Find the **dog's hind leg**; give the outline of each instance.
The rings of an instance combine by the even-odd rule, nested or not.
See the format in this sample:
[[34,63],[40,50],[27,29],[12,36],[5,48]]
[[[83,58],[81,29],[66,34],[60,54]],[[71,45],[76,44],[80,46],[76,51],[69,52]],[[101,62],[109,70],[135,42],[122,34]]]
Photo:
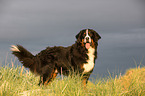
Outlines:
[[42,85],[40,84],[46,85],[50,83],[50,81],[51,81],[56,77],[58,73],[56,68],[53,67],[55,66],[51,66],[51,69],[49,66],[45,66],[45,68],[44,68],[42,73],[44,73],[40,76],[40,80],[38,85]]
[[38,85],[44,85],[44,84],[47,80],[47,79],[51,77],[51,75],[53,72],[55,65],[51,64],[46,64],[45,66],[41,68],[39,74],[40,72],[40,80]]
[[37,85],[41,86],[43,83],[43,76],[40,76],[39,84]]
[[[57,69],[54,69],[49,78],[48,76],[46,80],[42,80],[44,81],[44,85],[46,85],[50,83],[50,82],[56,78],[57,74],[58,74]],[[45,76],[44,75],[44,77],[45,77]]]
[[48,84],[56,78],[57,74],[58,74],[57,69],[54,69],[53,72],[52,72],[50,77],[48,78],[47,79],[44,83],[44,85],[47,85]]

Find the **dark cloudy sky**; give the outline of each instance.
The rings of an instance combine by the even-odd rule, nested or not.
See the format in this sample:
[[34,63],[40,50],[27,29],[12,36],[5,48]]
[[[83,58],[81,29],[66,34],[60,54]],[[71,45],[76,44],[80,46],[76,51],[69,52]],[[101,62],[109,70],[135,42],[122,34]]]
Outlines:
[[20,44],[35,54],[43,49],[48,46],[53,46],[57,45],[66,46],[72,45],[75,41],[75,35],[81,30],[85,28],[91,28],[95,30],[100,34],[102,38],[99,42],[98,55],[98,59],[95,66],[95,69],[92,76],[95,76],[96,74],[103,75],[108,75],[108,71],[112,73],[113,72],[120,72],[124,73],[126,69],[135,67],[141,63],[142,66],[145,65],[145,8],[145,4],[144,0],[0,0],[0,58],[1,62],[5,61],[6,55],[9,52],[8,58],[12,58],[9,49],[10,45],[15,44]]

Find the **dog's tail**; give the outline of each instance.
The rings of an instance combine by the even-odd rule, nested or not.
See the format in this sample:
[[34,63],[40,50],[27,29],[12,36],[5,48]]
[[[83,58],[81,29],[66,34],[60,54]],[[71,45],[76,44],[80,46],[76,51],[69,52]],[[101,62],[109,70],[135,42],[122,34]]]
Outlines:
[[23,64],[24,67],[29,68],[30,68],[31,71],[31,67],[35,65],[33,65],[34,63],[34,55],[33,55],[22,46],[20,45],[18,45],[14,46],[16,45],[11,45],[11,50],[13,55],[14,54],[17,58],[18,56],[19,61]]

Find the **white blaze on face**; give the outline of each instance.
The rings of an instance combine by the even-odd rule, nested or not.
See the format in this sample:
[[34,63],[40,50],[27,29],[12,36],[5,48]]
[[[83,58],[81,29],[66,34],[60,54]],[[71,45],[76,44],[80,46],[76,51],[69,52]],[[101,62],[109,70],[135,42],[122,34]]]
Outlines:
[[88,30],[87,28],[86,33],[86,37],[89,37]]
[[89,35],[88,29],[86,29],[86,35],[84,39],[84,42],[87,43],[87,39],[86,41],[87,37],[89,39],[89,43],[91,43],[91,37]]
[[[85,45],[86,49],[89,49],[90,48],[91,38],[89,35],[88,29],[86,29],[86,35],[84,39],[84,43],[87,43]],[[87,42],[87,38],[89,41],[90,42]]]

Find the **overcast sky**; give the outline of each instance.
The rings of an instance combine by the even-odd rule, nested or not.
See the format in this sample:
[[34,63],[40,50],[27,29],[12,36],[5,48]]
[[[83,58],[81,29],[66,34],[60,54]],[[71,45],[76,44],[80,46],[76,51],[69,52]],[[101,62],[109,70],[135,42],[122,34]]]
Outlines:
[[48,46],[68,46],[72,45],[75,41],[75,35],[81,30],[85,28],[91,28],[95,30],[100,34],[102,38],[99,42],[98,57],[93,75],[97,74],[102,75],[108,75],[108,71],[112,73],[113,72],[120,72],[124,73],[126,69],[136,67],[134,60],[139,64],[141,62],[143,63],[140,65],[145,65],[145,6],[144,8],[145,3],[144,0],[60,0],[1,0],[0,3],[0,58],[1,62],[5,61],[6,54],[9,53],[8,57],[11,58],[11,55],[9,49],[10,45],[15,44],[20,44],[29,50],[34,54],[35,54],[44,49]]

